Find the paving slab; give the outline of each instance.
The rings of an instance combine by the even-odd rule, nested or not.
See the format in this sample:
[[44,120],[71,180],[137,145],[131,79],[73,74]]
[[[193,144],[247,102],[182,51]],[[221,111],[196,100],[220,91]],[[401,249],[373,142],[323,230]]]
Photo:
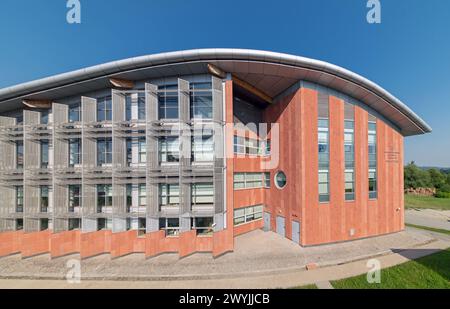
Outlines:
[[450,211],[443,211],[428,209],[409,209],[405,211],[405,222],[410,224],[429,227],[433,228],[449,230],[450,232]]
[[[387,254],[397,251],[415,247],[429,243],[435,240],[432,236],[414,230],[349,242],[304,248],[275,233],[258,230],[236,238],[234,252],[215,259],[209,253],[195,254],[180,260],[177,254],[165,254],[146,260],[143,254],[134,254],[111,260],[110,255],[103,255],[80,261],[82,280],[150,280],[159,281],[192,280],[246,277],[256,277],[266,275],[288,273],[298,270],[304,270],[306,265],[315,264],[319,267],[330,266]],[[23,260],[17,255],[0,258],[0,278],[7,279],[65,279],[67,273],[71,268],[67,266],[72,260],[79,261],[79,255],[73,255],[51,260],[49,254]]]

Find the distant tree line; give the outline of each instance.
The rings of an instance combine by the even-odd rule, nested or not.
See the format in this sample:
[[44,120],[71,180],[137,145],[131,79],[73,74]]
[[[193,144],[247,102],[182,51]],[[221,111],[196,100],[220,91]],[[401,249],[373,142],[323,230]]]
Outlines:
[[405,188],[407,189],[411,188],[415,189],[420,188],[435,188],[437,192],[436,197],[446,198],[450,198],[450,170],[446,169],[440,169],[434,168],[424,169],[417,166],[415,162],[411,162],[406,166],[404,170],[405,184]]

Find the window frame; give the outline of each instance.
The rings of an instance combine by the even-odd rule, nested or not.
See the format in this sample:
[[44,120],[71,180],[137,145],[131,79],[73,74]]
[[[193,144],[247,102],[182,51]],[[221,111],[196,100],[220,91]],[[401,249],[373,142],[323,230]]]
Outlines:
[[112,164],[113,148],[112,142],[112,138],[108,137],[106,138],[97,138],[97,166],[101,166],[108,165]]
[[[158,139],[158,145],[159,161],[160,165],[163,164],[179,164],[180,160],[180,140],[178,136],[163,136]],[[175,147],[173,148],[178,150],[176,152],[171,150],[171,147]],[[173,145],[169,141],[169,140],[173,140]],[[169,160],[169,156],[174,159],[173,160]],[[177,148],[174,146],[178,146]]]
[[[81,208],[82,206],[82,194],[81,185],[77,184],[73,185],[69,185],[68,188],[68,212],[73,214],[76,207]],[[77,190],[71,190],[78,187],[78,193],[76,193]],[[78,203],[74,202],[78,199]]]
[[[214,205],[214,200],[215,192],[214,183],[212,182],[203,182],[199,183],[195,183],[191,184],[191,206],[192,208],[198,206],[205,206]],[[198,186],[208,186],[207,190],[211,190],[208,194],[204,194],[199,190]],[[200,201],[198,200],[203,198],[207,199],[205,198],[211,199],[206,202]]]
[[[163,207],[179,207],[180,203],[180,187],[179,183],[161,183],[158,185],[158,189],[159,209]],[[173,187],[178,187],[178,193],[179,194],[172,194],[172,192],[177,192],[177,191],[172,188]],[[171,203],[172,198],[173,199],[174,199],[178,202]],[[163,202],[165,198],[166,202]],[[162,189],[165,188],[164,190]]]

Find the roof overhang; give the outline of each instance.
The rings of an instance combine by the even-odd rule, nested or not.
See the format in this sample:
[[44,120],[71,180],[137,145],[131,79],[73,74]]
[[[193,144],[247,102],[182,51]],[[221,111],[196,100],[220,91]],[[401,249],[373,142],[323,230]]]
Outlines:
[[431,127],[402,102],[387,91],[364,77],[338,66],[326,62],[302,57],[279,53],[255,50],[237,49],[198,49],[192,50],[164,53],[138,57],[112,62],[70,72],[6,88],[0,90],[0,111],[10,110],[20,107],[24,100],[54,100],[111,87],[111,79],[126,81],[133,81],[193,74],[203,74],[208,73],[211,64],[227,73],[231,73],[271,97],[275,97],[300,80],[308,81],[337,90],[367,105],[397,126],[404,136],[416,135],[431,132]]

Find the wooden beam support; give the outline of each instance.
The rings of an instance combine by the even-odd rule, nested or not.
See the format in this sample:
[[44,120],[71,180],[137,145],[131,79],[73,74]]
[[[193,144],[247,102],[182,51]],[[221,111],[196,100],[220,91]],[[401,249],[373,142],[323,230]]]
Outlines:
[[22,103],[27,107],[33,109],[48,109],[52,108],[52,101],[46,100],[23,100]]
[[227,74],[222,70],[216,66],[211,64],[208,64],[208,69],[209,73],[213,75],[222,79],[225,79]]
[[124,80],[112,78],[110,78],[110,83],[115,87],[123,89],[133,89],[135,85],[133,81]]
[[263,92],[252,85],[243,80],[242,80],[237,77],[233,75],[232,78],[233,83],[234,83],[253,94],[268,103],[271,104],[273,103],[273,98]]

